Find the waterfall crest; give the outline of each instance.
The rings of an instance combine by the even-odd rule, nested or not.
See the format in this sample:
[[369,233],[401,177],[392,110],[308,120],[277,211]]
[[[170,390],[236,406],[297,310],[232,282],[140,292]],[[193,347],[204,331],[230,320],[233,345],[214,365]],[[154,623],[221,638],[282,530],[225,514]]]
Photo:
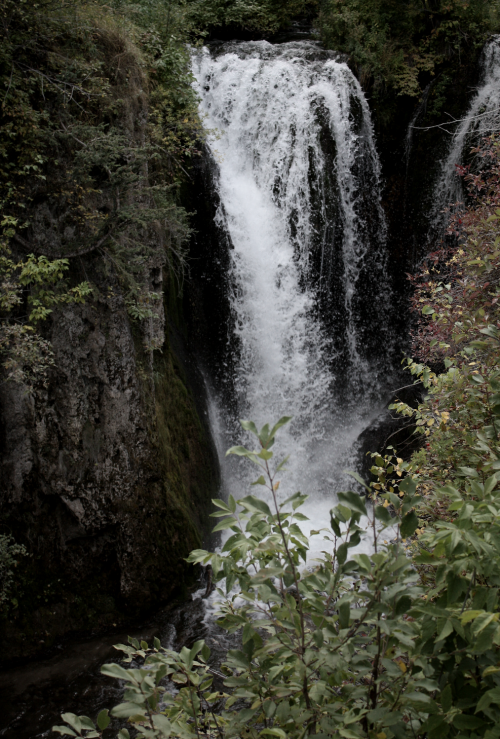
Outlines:
[[240,435],[235,418],[250,418],[260,425],[286,414],[295,419],[281,444],[289,452],[293,484],[306,492],[329,489],[349,460],[355,440],[381,402],[381,376],[388,368],[383,356],[388,344],[387,329],[390,290],[386,274],[385,221],[381,203],[380,169],[368,106],[357,79],[335,53],[321,50],[315,43],[303,41],[274,45],[262,41],[226,43],[219,52],[200,51],[193,54],[193,69],[201,101],[199,106],[207,127],[218,131],[207,142],[218,169],[213,181],[220,200],[216,221],[229,238],[231,254],[228,278],[233,322],[231,351],[235,354],[235,417],[219,406],[213,411],[233,444]]

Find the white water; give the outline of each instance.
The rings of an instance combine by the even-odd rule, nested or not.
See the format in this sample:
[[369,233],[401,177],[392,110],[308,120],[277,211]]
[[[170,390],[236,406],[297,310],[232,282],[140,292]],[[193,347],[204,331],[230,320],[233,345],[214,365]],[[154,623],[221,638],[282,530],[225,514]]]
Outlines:
[[[193,67],[206,126],[219,132],[208,140],[218,170],[213,180],[221,202],[217,218],[220,226],[229,236],[232,245],[230,275],[236,360],[236,414],[229,413],[214,390],[209,411],[219,453],[232,443],[251,442],[236,425],[234,417],[253,419],[259,426],[287,414],[295,417],[276,447],[291,455],[283,488],[286,496],[298,488],[312,497],[307,509],[314,529],[329,523],[328,511],[335,502],[333,493],[347,483],[341,470],[355,467],[355,440],[379,410],[383,400],[379,377],[380,365],[365,352],[366,335],[378,330],[382,348],[387,321],[389,291],[385,270],[385,224],[380,202],[380,170],[368,107],[359,84],[346,65],[311,42],[294,42],[275,46],[263,41],[228,44],[214,57],[206,49],[193,55]],[[242,460],[225,461],[221,453],[224,489],[237,497],[250,493],[248,482],[255,477]],[[368,289],[373,327],[369,329],[359,311],[361,291]],[[321,295],[326,293],[339,318],[322,320]],[[371,277],[365,278],[368,261]]]
[[464,157],[472,146],[478,143],[482,136],[500,130],[500,36],[495,36],[489,41],[484,50],[481,62],[481,81],[467,112],[454,133],[449,146],[447,155],[441,165],[441,172],[434,193],[435,210],[432,219],[434,232],[441,233],[449,218],[443,211],[451,205],[463,200],[462,180],[456,173],[456,165],[464,164]]

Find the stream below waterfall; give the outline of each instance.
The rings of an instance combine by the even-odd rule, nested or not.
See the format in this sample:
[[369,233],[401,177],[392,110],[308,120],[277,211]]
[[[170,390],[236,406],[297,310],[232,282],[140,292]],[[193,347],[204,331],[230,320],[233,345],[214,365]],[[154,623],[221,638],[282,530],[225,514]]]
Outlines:
[[[342,58],[310,41],[276,44],[260,41],[223,43],[193,53],[193,72],[205,126],[210,130],[206,152],[211,161],[212,186],[218,197],[217,226],[229,245],[229,268],[225,276],[230,318],[228,325],[212,329],[224,332],[227,356],[203,370],[206,378],[210,423],[222,470],[222,497],[247,495],[254,474],[244,461],[224,458],[226,449],[236,443],[251,443],[239,425],[238,418],[253,419],[259,426],[287,414],[294,418],[276,443],[277,455],[291,454],[281,489],[286,496],[298,489],[310,496],[303,510],[310,520],[304,530],[317,529],[329,522],[328,510],[335,504],[335,492],[350,484],[343,470],[360,468],[359,436],[382,411],[395,379],[391,326],[391,288],[387,272],[386,225],[381,202],[382,183],[369,108],[360,85]],[[126,641],[126,633],[114,634],[64,646],[53,657],[0,674],[0,737],[45,738],[63,710],[93,715],[119,701],[119,688],[98,673],[100,665],[116,656],[111,644]],[[151,638],[157,634],[164,645],[177,649],[202,637],[208,641],[215,665],[222,659],[230,643],[215,623],[216,597],[203,598],[203,587],[185,604],[163,611],[135,634]],[[452,193],[455,158],[461,158],[473,116],[498,103],[500,57],[496,38],[484,52],[482,85],[470,104],[469,124],[461,123],[442,162],[441,181],[436,184],[436,203]]]

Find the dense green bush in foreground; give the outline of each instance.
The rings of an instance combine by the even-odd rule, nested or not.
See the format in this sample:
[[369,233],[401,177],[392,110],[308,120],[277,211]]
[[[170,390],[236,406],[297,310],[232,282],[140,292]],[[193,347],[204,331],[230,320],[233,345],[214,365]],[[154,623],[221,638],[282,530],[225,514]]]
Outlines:
[[[212,565],[221,600],[219,624],[230,632],[241,632],[241,649],[229,651],[223,667],[227,676],[224,694],[212,688],[209,648],[201,641],[179,653],[134,642],[117,647],[127,655],[126,661],[145,659],[143,666],[129,669],[115,664],[103,666],[103,673],[126,682],[124,702],[112,710],[112,715],[130,721],[133,736],[147,737],[330,736],[352,737],[499,736],[500,690],[498,655],[500,636],[497,589],[500,582],[500,492],[495,473],[482,483],[474,481],[469,500],[449,490],[456,519],[428,528],[419,561],[438,566],[431,590],[422,586],[422,579],[405,552],[402,540],[414,533],[417,526],[415,482],[409,477],[367,502],[355,492],[340,493],[331,514],[330,528],[314,534],[323,537],[325,550],[319,560],[307,561],[308,542],[298,524],[306,518],[298,511],[306,498],[298,492],[280,504],[277,497],[278,475],[285,462],[275,465],[271,449],[278,428],[290,419],[283,418],[270,432],[267,425],[259,432],[250,421],[243,425],[257,437],[258,451],[235,446],[230,452],[245,457],[261,468],[256,484],[265,486],[274,501],[271,507],[253,494],[239,501],[215,501],[222,519],[216,529],[232,531],[219,555],[195,550],[189,560]],[[103,711],[95,731],[89,719],[63,714],[68,725],[55,730],[69,735],[100,736],[110,719]],[[374,553],[351,554],[368,522]],[[120,739],[129,738],[129,730],[121,729]]]

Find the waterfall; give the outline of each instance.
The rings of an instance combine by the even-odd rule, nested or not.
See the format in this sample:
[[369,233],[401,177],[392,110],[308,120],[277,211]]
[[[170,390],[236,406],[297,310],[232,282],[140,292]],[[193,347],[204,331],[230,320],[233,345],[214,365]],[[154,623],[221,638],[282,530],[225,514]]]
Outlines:
[[[215,164],[213,183],[220,203],[215,221],[230,243],[230,267],[227,275],[232,319],[228,344],[234,370],[234,412],[223,405],[215,387],[211,403],[212,427],[226,430],[222,446],[246,440],[237,425],[237,418],[253,419],[259,426],[288,414],[295,418],[282,437],[281,448],[290,454],[290,484],[313,496],[316,504],[341,484],[343,467],[352,466],[355,440],[381,406],[388,367],[388,323],[390,290],[386,274],[385,221],[381,205],[380,169],[368,106],[357,80],[343,61],[308,40],[277,45],[261,42],[231,42],[211,53],[206,49],[193,53],[193,70],[200,99],[200,112],[209,131],[208,145]],[[242,463],[233,466],[225,462],[222,469],[226,487],[237,497],[248,492]]]
[[486,45],[481,58],[481,77],[480,84],[470,104],[467,112],[454,133],[448,148],[448,152],[441,165],[441,169],[434,193],[435,208],[432,217],[432,230],[440,236],[447,222],[447,217],[443,210],[453,204],[463,200],[462,180],[456,173],[455,166],[463,163],[469,148],[483,136],[493,131],[498,131],[500,122],[500,36],[495,36]]

